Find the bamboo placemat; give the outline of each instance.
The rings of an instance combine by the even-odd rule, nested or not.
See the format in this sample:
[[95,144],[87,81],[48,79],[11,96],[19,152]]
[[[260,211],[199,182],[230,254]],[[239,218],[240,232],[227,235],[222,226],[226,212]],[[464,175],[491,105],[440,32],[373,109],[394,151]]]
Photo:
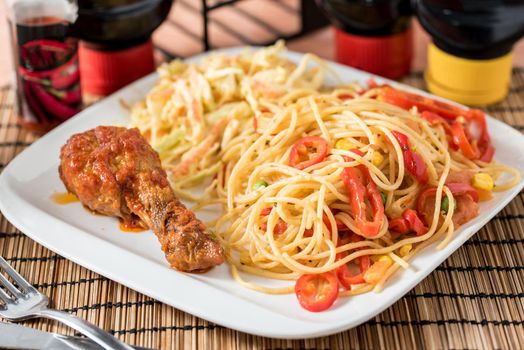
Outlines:
[[[4,218],[0,216],[0,253],[24,276],[51,299],[54,308],[74,313],[109,331],[128,343],[154,348],[170,349],[195,348],[224,349],[420,349],[424,348],[479,349],[487,348],[524,349],[524,196],[522,191],[505,209],[430,275],[404,297],[384,312],[361,326],[332,336],[307,340],[279,340],[254,336],[234,331],[208,322],[177,310],[90,271],[50,251],[19,232]],[[13,109],[14,93],[8,86],[0,89],[0,172],[14,156],[34,141],[34,137],[17,125]],[[490,114],[524,132],[524,69],[514,69],[510,94],[503,102],[487,109]],[[31,327],[68,334],[72,331],[52,321],[35,320],[25,323]],[[423,88],[422,74],[413,72],[404,82]]]

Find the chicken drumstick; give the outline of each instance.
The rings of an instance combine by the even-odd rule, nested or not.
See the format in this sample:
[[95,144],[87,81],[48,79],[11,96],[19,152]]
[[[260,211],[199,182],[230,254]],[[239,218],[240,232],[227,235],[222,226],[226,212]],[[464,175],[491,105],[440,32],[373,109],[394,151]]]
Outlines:
[[224,254],[219,242],[206,232],[205,225],[177,199],[169,185],[166,172],[162,169],[159,156],[139,133],[138,129],[129,129],[118,127],[100,126],[85,132],[73,135],[61,149],[59,170],[60,176],[68,191],[76,195],[85,206],[94,211],[106,215],[119,217],[126,223],[138,221],[154,231],[171,266],[182,271],[202,271],[224,262]]

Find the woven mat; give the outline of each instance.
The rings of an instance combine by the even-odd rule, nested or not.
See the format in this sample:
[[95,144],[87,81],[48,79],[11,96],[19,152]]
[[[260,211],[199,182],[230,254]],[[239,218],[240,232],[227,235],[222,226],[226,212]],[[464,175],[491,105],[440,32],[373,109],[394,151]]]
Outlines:
[[[194,348],[233,349],[395,349],[449,348],[456,349],[480,349],[485,348],[524,349],[524,193],[521,192],[505,209],[421,283],[386,311],[361,326],[332,336],[307,340],[281,340],[258,337],[234,331],[189,315],[109,280],[70,261],[41,246],[17,230],[4,218],[0,216],[0,253],[24,276],[50,299],[55,308],[73,313],[109,331],[127,343],[154,348],[171,349]],[[14,93],[8,86],[0,89],[0,171],[14,157],[34,140],[33,136],[17,126],[13,111]],[[524,132],[524,69],[514,69],[510,94],[503,102],[487,109],[492,115]],[[68,334],[73,331],[52,321],[36,320],[25,323],[31,327]],[[405,79],[406,83],[423,88],[422,74],[414,73]]]

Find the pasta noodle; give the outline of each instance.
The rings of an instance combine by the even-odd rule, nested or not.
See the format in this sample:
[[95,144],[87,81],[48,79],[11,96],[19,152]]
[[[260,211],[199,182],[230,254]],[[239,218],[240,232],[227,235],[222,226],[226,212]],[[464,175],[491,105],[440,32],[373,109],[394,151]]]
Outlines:
[[[438,250],[452,239],[457,226],[474,217],[478,206],[477,192],[487,200],[490,191],[476,190],[470,185],[477,174],[499,181],[504,174],[510,174],[492,190],[505,190],[515,185],[521,176],[517,170],[489,161],[465,157],[460,146],[451,146],[448,122],[429,120],[416,106],[407,110],[385,100],[383,86],[372,86],[366,90],[355,84],[327,88],[324,83],[324,64],[314,56],[308,54],[296,65],[282,57],[283,44],[232,57],[212,56],[199,65],[189,65],[176,61],[162,68],[160,81],[132,113],[133,122],[160,153],[164,166],[168,168],[176,193],[197,202],[195,209],[218,204],[223,206],[225,214],[209,224],[226,249],[233,276],[244,287],[272,294],[291,293],[295,287],[271,288],[244,280],[239,271],[268,278],[294,281],[304,275],[340,272],[340,268],[357,269],[350,276],[357,277],[360,263],[361,277],[340,295],[351,295],[381,289],[389,277],[399,268],[408,268],[410,259],[427,246],[439,240]],[[195,196],[193,187],[204,183],[203,195]],[[478,152],[483,146],[481,137],[474,146]]]

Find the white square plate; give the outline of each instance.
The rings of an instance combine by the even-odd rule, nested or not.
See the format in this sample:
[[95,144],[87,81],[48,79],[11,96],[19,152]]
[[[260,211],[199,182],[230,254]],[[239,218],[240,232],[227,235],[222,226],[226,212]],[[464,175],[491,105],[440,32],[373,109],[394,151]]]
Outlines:
[[[129,124],[128,113],[120,104],[121,99],[133,103],[141,99],[158,79],[155,73],[132,84],[84,111],[38,140],[9,164],[0,176],[0,209],[6,218],[29,237],[70,260],[120,283],[177,308],[223,326],[258,335],[281,338],[306,338],[326,335],[342,331],[361,324],[384,310],[404,295],[430,273],[516,196],[524,186],[524,180],[509,191],[496,194],[492,201],[481,204],[480,216],[462,227],[448,246],[438,252],[432,245],[412,260],[410,268],[395,275],[380,294],[371,293],[337,300],[336,305],[326,312],[312,313],[301,309],[294,295],[268,295],[243,288],[234,281],[226,264],[200,275],[180,273],[171,269],[166,262],[156,237],[150,232],[136,234],[120,232],[116,218],[92,215],[79,204],[59,205],[50,200],[51,193],[65,190],[57,173],[60,148],[72,134],[84,131],[99,125],[125,125]],[[515,167],[524,172],[524,136],[509,126],[492,118],[488,118],[488,125],[497,151],[495,157],[498,162]],[[329,64],[345,82],[358,81],[364,84],[372,75],[334,63]],[[297,62],[303,55],[290,52],[288,57]],[[427,95],[421,91],[389,81],[391,84]],[[239,53],[240,48],[221,50],[227,54]],[[379,83],[387,80],[375,77]],[[191,58],[197,62],[202,56]]]

